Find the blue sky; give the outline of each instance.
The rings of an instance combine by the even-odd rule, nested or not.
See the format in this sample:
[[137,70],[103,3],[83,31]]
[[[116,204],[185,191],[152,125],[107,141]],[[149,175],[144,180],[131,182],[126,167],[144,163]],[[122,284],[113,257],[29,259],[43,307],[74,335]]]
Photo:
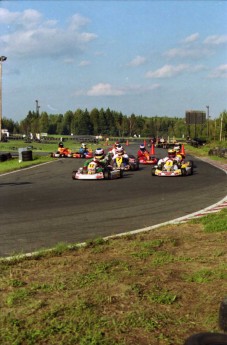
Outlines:
[[73,1],[22,1],[0,1],[0,56],[7,56],[7,61],[2,63],[2,76],[3,116],[18,121],[22,120],[30,110],[36,110],[36,99],[39,103],[40,112],[45,111],[49,114],[64,113],[68,110],[101,108],[119,111],[126,115],[184,117],[186,110],[204,110],[208,104],[211,118],[217,118],[227,107],[227,2],[215,0],[205,1],[172,1],[132,0],[100,1],[93,0]]

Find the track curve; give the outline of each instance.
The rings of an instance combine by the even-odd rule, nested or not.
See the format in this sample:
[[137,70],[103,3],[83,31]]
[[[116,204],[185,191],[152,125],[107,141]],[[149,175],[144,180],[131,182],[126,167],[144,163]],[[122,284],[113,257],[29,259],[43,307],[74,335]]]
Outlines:
[[[0,204],[1,220],[0,233],[1,239],[0,256],[5,257],[17,253],[26,253],[53,246],[59,242],[77,243],[101,236],[103,237],[143,228],[171,220],[197,211],[219,201],[226,196],[226,173],[200,160],[187,155],[187,159],[193,159],[195,166],[194,176],[168,178],[151,176],[151,166],[141,166],[139,171],[126,173],[123,179],[108,181],[76,181],[71,179],[72,171],[82,165],[84,161],[79,159],[60,159],[52,163],[0,176]],[[137,146],[131,145],[127,148],[128,153],[136,154]],[[156,149],[156,157],[163,157],[167,151],[160,149]]]

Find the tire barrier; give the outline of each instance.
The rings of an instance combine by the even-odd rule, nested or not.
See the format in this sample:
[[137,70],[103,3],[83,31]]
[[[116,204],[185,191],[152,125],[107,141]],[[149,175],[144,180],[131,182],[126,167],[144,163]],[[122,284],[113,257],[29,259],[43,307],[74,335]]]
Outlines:
[[33,160],[32,151],[30,150],[26,151],[22,151],[21,155],[22,153],[22,161],[31,161]]
[[186,339],[184,345],[227,345],[227,336],[226,334],[218,333],[211,333],[207,332],[209,333],[201,333],[195,334]]
[[[219,312],[219,326],[222,331],[227,332],[227,297],[225,297],[222,301],[220,305]],[[226,336],[227,338],[227,335]]]
[[0,154],[0,162],[3,162],[7,160],[12,158],[12,155],[9,153],[3,153],[5,154]]

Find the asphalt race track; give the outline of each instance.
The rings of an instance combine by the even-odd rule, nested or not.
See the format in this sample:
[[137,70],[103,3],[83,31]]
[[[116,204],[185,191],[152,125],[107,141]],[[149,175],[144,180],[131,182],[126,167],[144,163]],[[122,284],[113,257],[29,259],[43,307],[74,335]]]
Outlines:
[[[193,159],[195,166],[194,175],[183,177],[157,177],[151,176],[151,166],[141,166],[139,171],[125,173],[123,179],[94,181],[76,181],[71,178],[72,171],[76,169],[85,162],[81,159],[60,159],[48,164],[0,176],[0,236],[1,240],[0,249],[0,257],[6,257],[17,253],[26,253],[53,246],[60,242],[71,243],[83,242],[89,239],[107,236],[147,227],[181,217],[209,206],[217,202],[226,196],[226,175],[223,171],[188,155],[186,159]],[[166,150],[156,148],[156,156],[160,158],[166,155]],[[126,148],[128,153],[136,153],[138,146],[131,145]]]

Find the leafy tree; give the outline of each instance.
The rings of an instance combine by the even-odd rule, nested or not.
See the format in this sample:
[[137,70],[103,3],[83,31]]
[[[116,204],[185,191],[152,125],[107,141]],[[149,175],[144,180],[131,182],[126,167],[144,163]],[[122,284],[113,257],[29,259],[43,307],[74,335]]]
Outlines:
[[99,110],[97,108],[93,108],[90,113],[90,119],[93,130],[93,134],[95,135],[99,135],[100,133],[100,126],[99,121],[100,123],[99,116]]
[[64,115],[63,122],[63,131],[65,135],[69,135],[73,132],[72,129],[72,124],[74,116],[74,115],[72,111],[68,110]]
[[42,112],[39,119],[39,128],[41,133],[48,133],[49,127],[49,118],[47,113],[46,112]]

